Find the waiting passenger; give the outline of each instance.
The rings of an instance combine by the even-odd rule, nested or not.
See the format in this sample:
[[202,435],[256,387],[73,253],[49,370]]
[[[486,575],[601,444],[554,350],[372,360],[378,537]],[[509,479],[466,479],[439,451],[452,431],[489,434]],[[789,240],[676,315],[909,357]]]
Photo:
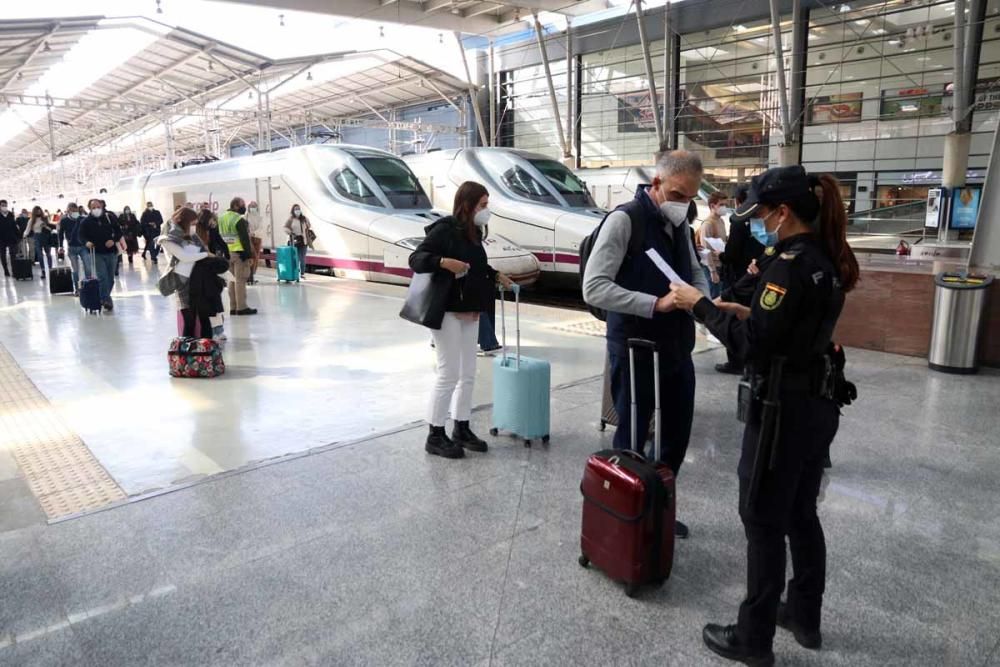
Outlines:
[[246,216],[247,209],[244,199],[237,197],[231,201],[229,209],[219,218],[219,231],[229,250],[231,269],[234,279],[229,283],[230,315],[255,315],[258,311],[247,306],[246,290],[253,250]]
[[709,197],[708,202],[710,214],[702,223],[698,230],[697,237],[699,247],[704,249],[702,257],[702,269],[708,279],[710,287],[710,295],[714,300],[721,292],[721,264],[719,259],[720,253],[709,246],[706,239],[713,238],[726,242],[727,238],[725,226],[720,214],[725,211],[724,203],[725,197],[722,193],[714,192]]
[[[17,255],[17,249],[22,235],[18,228],[15,216],[9,208],[6,200],[0,199],[0,257],[5,277],[10,277],[10,271],[13,267],[13,260]],[[8,266],[8,254],[12,262]]]
[[207,248],[193,231],[193,227],[198,217],[194,210],[189,208],[181,208],[173,215],[168,233],[157,239],[158,244],[170,258],[170,270],[181,279],[175,292],[179,310],[183,319],[182,337],[195,337],[196,331],[200,329],[201,337],[208,337],[212,329],[210,318],[212,313],[204,308],[197,310],[191,306],[190,279],[196,263],[210,256]]
[[69,203],[67,211],[60,224],[60,230],[67,242],[70,264],[73,277],[74,293],[78,293],[80,283],[85,275],[88,280],[94,276],[94,268],[92,264],[90,254],[80,236],[80,228],[83,221],[79,207],[74,203]]
[[145,260],[147,251],[150,253],[153,264],[157,264],[159,249],[155,241],[156,238],[160,236],[163,219],[162,215],[154,206],[152,202],[147,202],[146,209],[142,214],[140,221],[141,229],[145,242],[144,248],[141,257]]
[[128,264],[133,265],[133,255],[139,252],[138,239],[142,232],[138,218],[132,212],[129,206],[125,206],[119,220],[126,246],[126,251],[128,258]]
[[[410,268],[417,273],[450,272],[456,277],[450,283],[445,315],[440,330],[431,330],[437,358],[436,382],[431,398],[428,420],[430,426],[425,448],[428,453],[448,458],[463,458],[465,450],[487,452],[488,445],[471,431],[469,423],[476,370],[476,351],[479,315],[493,298],[497,283],[509,288],[514,284],[509,278],[489,266],[482,240],[482,230],[491,215],[488,209],[489,194],[484,186],[475,182],[465,182],[456,191],[452,215],[441,218],[426,228],[427,235],[409,258]],[[451,406],[454,425],[451,439],[446,433],[444,426]]]
[[305,280],[307,250],[309,246],[308,239],[308,231],[311,230],[311,224],[306,216],[301,211],[300,204],[296,204],[292,207],[290,216],[286,222],[284,228],[289,237],[289,244],[295,247],[298,255],[300,274],[301,279]]
[[[211,254],[226,261],[228,266],[230,255],[228,248],[218,231],[218,219],[207,204],[199,211],[196,229],[197,235],[203,244]],[[224,328],[224,315],[225,309],[222,304],[220,295],[219,303],[212,311],[211,319],[212,323],[212,338],[218,341],[223,341],[227,339]]]
[[24,233],[24,237],[29,239],[33,248],[30,254],[40,266],[41,272],[41,279],[45,280],[46,270],[46,257],[50,271],[52,267],[51,238],[53,228],[48,218],[41,207],[34,206],[29,223]]
[[[583,297],[588,304],[607,311],[607,346],[610,363],[611,391],[619,423],[614,439],[615,449],[631,449],[631,427],[629,357],[626,343],[629,338],[644,338],[658,343],[660,348],[660,391],[664,428],[661,458],[677,476],[688,447],[694,411],[695,375],[691,354],[695,343],[694,321],[688,314],[676,311],[669,280],[645,252],[653,249],[685,281],[707,295],[709,290],[704,274],[698,268],[698,258],[690,237],[688,214],[693,199],[697,196],[703,172],[702,162],[696,154],[679,150],[661,153],[656,165],[656,174],[650,187],[638,190],[634,199],[607,215],[603,223],[588,261],[583,282]],[[654,394],[652,364],[645,362],[636,367],[637,443],[645,443],[653,410]],[[642,252],[634,256],[628,250],[632,240],[633,216],[644,228]],[[677,537],[686,539],[689,529],[678,520],[675,527]]]
[[117,243],[123,237],[120,228],[104,210],[100,199],[92,199],[88,202],[89,214],[82,222],[79,232],[80,238],[88,248],[94,251],[95,272],[100,283],[100,293],[102,305],[105,311],[112,311],[114,306],[111,294],[115,282],[114,277],[118,260]]

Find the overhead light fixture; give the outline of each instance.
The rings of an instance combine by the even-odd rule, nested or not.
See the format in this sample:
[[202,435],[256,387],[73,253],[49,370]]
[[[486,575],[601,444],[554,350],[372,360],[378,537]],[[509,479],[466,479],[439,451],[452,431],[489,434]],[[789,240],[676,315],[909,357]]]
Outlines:
[[248,94],[248,99],[252,100],[254,98],[253,93],[251,90]]
[[443,33],[439,33],[439,44],[443,44]]
[[163,14],[163,11],[161,5],[161,0],[156,0],[156,8],[157,6],[156,13],[159,14]]
[[873,31],[874,34],[878,35],[882,35],[887,34],[887,30],[883,28],[878,28]]
[[384,28],[383,26],[379,26],[379,36],[380,38],[384,38],[385,36],[384,32]]
[[744,32],[748,29],[746,26],[741,24],[739,24],[734,27],[734,29],[737,33]]
[[840,13],[846,13],[851,11],[851,6],[845,3],[840,5],[839,10]]
[[43,44],[43,51],[46,52],[50,52],[51,50],[49,43],[46,40]]
[[279,14],[279,26],[281,27],[285,27],[285,19],[284,21],[285,15],[283,14]]
[[307,74],[307,81],[313,81],[313,76],[310,69]]
[[207,71],[214,71],[214,65],[212,61],[208,59],[207,64]]

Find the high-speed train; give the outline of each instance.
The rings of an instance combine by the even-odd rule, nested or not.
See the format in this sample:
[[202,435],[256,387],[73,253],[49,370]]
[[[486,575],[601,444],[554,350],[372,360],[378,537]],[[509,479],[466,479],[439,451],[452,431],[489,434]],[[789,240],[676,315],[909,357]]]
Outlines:
[[472,180],[485,184],[490,192],[490,230],[505,236],[536,255],[546,280],[566,280],[567,284],[578,285],[579,243],[595,228],[605,214],[595,203],[583,182],[561,163],[541,155],[510,148],[468,148],[433,151],[404,158],[430,196],[433,206],[450,209],[456,189],[463,181]]
[[[119,211],[125,204],[140,212],[148,200],[167,214],[178,206],[207,202],[215,212],[223,212],[233,197],[243,197],[247,203],[249,224],[263,240],[266,254],[288,242],[284,226],[294,203],[300,205],[318,237],[306,256],[308,266],[331,268],[337,276],[366,280],[406,284],[412,274],[408,267],[408,256],[425,235],[425,227],[442,215],[432,210],[431,200],[403,161],[387,152],[363,146],[341,145],[307,145],[241,158],[206,163],[125,179],[107,196],[109,206]],[[530,252],[516,245],[497,231],[487,239],[486,248],[491,265],[523,285],[533,283],[539,275],[539,262]]]

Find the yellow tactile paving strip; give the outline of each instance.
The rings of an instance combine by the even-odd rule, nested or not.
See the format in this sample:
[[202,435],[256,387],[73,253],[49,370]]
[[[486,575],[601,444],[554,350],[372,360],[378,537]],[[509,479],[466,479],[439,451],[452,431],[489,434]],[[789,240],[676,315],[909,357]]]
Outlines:
[[67,427],[48,401],[20,368],[4,346],[0,344],[0,446],[11,453],[36,498],[49,518],[54,519],[98,508],[125,498],[126,494],[111,477],[76,434]]

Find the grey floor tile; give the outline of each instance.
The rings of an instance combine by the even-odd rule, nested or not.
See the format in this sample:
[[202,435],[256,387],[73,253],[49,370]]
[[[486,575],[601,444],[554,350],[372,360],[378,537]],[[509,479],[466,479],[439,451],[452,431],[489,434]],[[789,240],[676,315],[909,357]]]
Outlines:
[[0,647],[0,663],[7,667],[64,667],[70,665],[77,667],[97,667],[97,663],[92,662],[86,655],[71,627],[65,626],[36,638],[10,645]]

